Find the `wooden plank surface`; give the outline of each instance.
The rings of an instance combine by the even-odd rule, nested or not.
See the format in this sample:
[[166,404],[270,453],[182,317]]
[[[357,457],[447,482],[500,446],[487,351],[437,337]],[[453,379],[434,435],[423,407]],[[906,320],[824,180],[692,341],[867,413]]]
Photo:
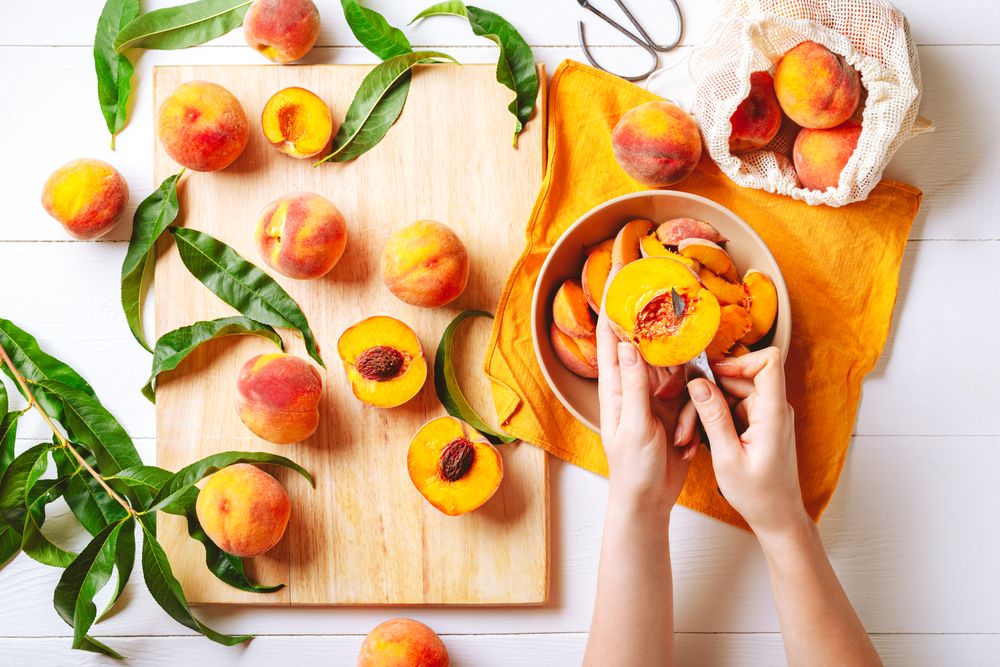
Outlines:
[[[503,282],[523,244],[523,228],[542,177],[543,123],[533,122],[512,149],[513,119],[506,110],[507,91],[495,81],[494,67],[444,65],[417,67],[402,117],[377,147],[354,162],[313,166],[314,160],[293,160],[267,145],[258,122],[265,101],[277,90],[296,85],[314,91],[328,102],[340,121],[369,66],[176,66],[153,70],[154,109],[183,81],[202,80],[222,84],[242,102],[250,120],[250,140],[242,156],[225,170],[211,174],[191,173],[181,188],[183,224],[216,236],[262,267],[252,232],[264,205],[285,194],[302,190],[321,193],[339,208],[348,220],[348,247],[331,274],[315,281],[295,281],[271,272],[306,312],[327,364],[319,430],[297,446],[274,446],[254,436],[240,421],[235,410],[235,378],[246,359],[274,348],[261,339],[227,339],[202,348],[159,386],[157,408],[158,464],[171,470],[223,450],[263,450],[287,455],[309,469],[317,481],[314,490],[297,474],[275,470],[288,489],[294,508],[286,537],[275,550],[252,561],[259,580],[289,584],[274,595],[243,593],[221,583],[205,570],[199,545],[188,538],[182,518],[164,518],[159,531],[185,590],[193,603],[234,602],[252,604],[531,604],[545,602],[547,591],[548,496],[546,456],[533,446],[504,446],[505,478],[498,493],[477,512],[449,518],[430,506],[410,483],[405,463],[409,440],[423,422],[444,413],[430,379],[415,399],[397,409],[382,410],[360,403],[353,396],[335,347],[345,328],[372,315],[392,315],[411,325],[421,339],[429,362],[447,323],[462,309],[494,310]],[[452,227],[469,249],[471,272],[468,288],[458,300],[440,309],[416,308],[400,302],[384,287],[378,273],[379,254],[390,233],[418,219],[435,219]],[[192,322],[231,314],[232,310],[190,276],[173,248],[158,259],[155,286],[157,335]],[[462,333],[457,366],[471,401],[485,414],[492,414],[488,382],[480,370],[489,328],[485,322]],[[157,183],[179,169],[156,142],[154,175]],[[304,354],[299,338],[287,334],[293,352]]]

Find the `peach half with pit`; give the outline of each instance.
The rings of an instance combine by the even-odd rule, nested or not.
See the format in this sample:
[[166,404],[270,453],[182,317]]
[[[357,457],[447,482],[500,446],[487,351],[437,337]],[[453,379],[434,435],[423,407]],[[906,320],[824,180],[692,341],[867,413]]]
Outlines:
[[431,505],[446,515],[455,516],[471,512],[484,504],[495,494],[503,478],[503,462],[498,451],[484,436],[467,424],[448,415],[430,420],[420,428],[413,438],[408,449],[407,466],[412,483]]
[[330,143],[334,130],[332,113],[326,103],[311,91],[300,87],[289,87],[276,92],[265,104],[261,118],[261,127],[266,140],[281,152],[295,158],[305,159],[313,157],[324,151]]
[[747,295],[745,305],[751,317],[751,329],[738,341],[746,345],[752,345],[760,341],[771,330],[777,315],[778,301],[776,288],[770,278],[765,274],[755,270],[750,270],[744,275],[743,282]]
[[598,378],[598,372],[596,346],[596,336],[592,335],[588,337],[580,338],[569,336],[562,331],[553,323],[550,328],[550,336],[553,349],[561,363],[569,370],[578,376],[590,379]]
[[375,316],[366,319],[348,328],[338,340],[338,353],[342,361],[354,395],[363,402],[379,408],[391,408],[404,404],[418,394],[427,379],[427,365],[419,338],[409,326],[394,318],[386,316]]
[[85,158],[72,161],[60,167],[49,176],[43,187],[42,204],[47,213],[62,224],[68,234],[76,239],[91,240],[104,235],[117,224],[129,198],[127,183],[117,170],[109,164],[96,159]]
[[730,151],[734,153],[745,152],[762,148],[772,141],[779,131],[783,120],[782,110],[775,94],[773,77],[767,71],[759,71],[751,74],[749,95],[740,103],[730,119],[732,129],[729,141]]
[[221,550],[238,557],[251,557],[260,555],[272,549],[283,538],[291,513],[291,503],[286,490],[274,477],[250,464],[241,463],[226,467],[210,475],[198,495],[195,509],[198,520],[207,535]]
[[322,394],[322,378],[314,366],[300,357],[283,353],[270,353],[256,356],[247,361],[240,370],[237,381],[237,411],[244,424],[258,437],[276,444],[290,444],[306,440],[316,431],[319,421],[319,405]]
[[460,297],[467,284],[469,275],[469,259],[467,250],[459,237],[446,225],[430,220],[421,220],[396,231],[389,239],[381,253],[381,274],[384,283],[397,298],[411,305],[423,307],[440,307]]
[[243,23],[245,40],[249,45],[274,62],[284,64],[296,61],[302,58],[311,50],[319,35],[320,27],[320,16],[316,6],[312,0],[254,0],[246,14]]
[[405,618],[396,618],[385,621],[373,629],[364,640],[358,658],[357,667],[449,667],[450,663],[448,652],[442,641],[434,631],[426,625],[416,620]]
[[257,224],[255,239],[261,256],[270,267],[288,277],[296,279],[314,279],[325,275],[336,265],[344,253],[347,238],[345,218],[331,202],[319,195],[305,192],[290,194],[273,201],[263,210]]
[[697,125],[691,116],[677,105],[663,100],[647,102],[632,109],[625,113],[612,131],[611,138],[614,155],[620,167],[632,178],[650,187],[664,187],[677,183],[689,175],[697,165],[702,155],[702,141]]
[[804,128],[822,129],[835,127],[851,118],[859,103],[862,89],[858,72],[843,56],[834,53],[824,46],[812,41],[804,41],[785,53],[776,66],[774,77],[774,92],[783,111],[794,122]]
[[647,362],[656,366],[671,366],[685,363],[705,350],[716,334],[720,323],[720,307],[716,297],[700,283],[696,275],[682,263],[663,257],[651,257],[638,260],[623,267],[608,286],[605,300],[607,312],[614,329],[622,340],[633,342]]
[[240,102],[226,89],[218,84],[202,81],[190,81],[180,85],[163,102],[158,110],[157,130],[160,141],[164,149],[173,160],[182,166],[196,171],[209,172],[220,170],[228,166],[242,154],[249,137],[248,119]]

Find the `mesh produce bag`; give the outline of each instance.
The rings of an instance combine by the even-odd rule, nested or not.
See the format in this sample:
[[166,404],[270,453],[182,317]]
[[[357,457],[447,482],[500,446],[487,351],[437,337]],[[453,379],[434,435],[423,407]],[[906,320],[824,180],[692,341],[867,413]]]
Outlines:
[[[814,205],[839,206],[864,199],[880,179],[886,164],[904,141],[934,127],[917,116],[921,90],[920,73],[916,51],[905,16],[885,0],[727,0],[722,3],[722,18],[714,25],[706,44],[692,50],[690,70],[696,86],[692,113],[701,128],[708,154],[733,181],[742,186],[788,195]],[[841,55],[859,71],[864,90],[862,129],[856,150],[842,172],[838,188],[821,191],[800,188],[790,156],[798,127],[786,118],[778,136],[766,148],[734,156],[729,150],[730,118],[739,104],[749,94],[751,73],[763,70],[771,72],[784,53],[803,41],[812,40]]]

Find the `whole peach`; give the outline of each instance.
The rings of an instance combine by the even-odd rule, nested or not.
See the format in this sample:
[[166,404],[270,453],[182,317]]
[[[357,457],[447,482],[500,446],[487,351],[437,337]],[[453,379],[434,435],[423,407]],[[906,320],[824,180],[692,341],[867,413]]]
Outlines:
[[282,353],[257,355],[245,363],[240,372],[237,381],[237,410],[242,421],[255,434],[263,439],[276,444],[289,444],[305,440],[315,432],[319,422],[318,408],[322,392],[322,380],[318,371],[308,362],[298,357]]
[[209,172],[225,168],[241,155],[250,136],[247,117],[241,104],[228,90],[216,84],[202,81],[191,81],[179,85],[159,107],[157,129],[159,138],[164,148],[173,160],[185,167],[196,171]]
[[793,148],[793,160],[798,177],[803,187],[808,189],[819,190],[838,186],[841,173],[856,148],[861,132],[861,125],[852,120],[830,129],[802,129],[797,136]]
[[773,140],[780,129],[782,122],[782,111],[774,91],[773,79],[768,72],[761,71],[750,74],[751,87],[747,98],[741,102],[731,117],[732,130],[729,141],[731,152],[743,152],[762,148]]
[[702,151],[702,142],[698,128],[691,116],[678,106],[666,101],[653,101],[638,106],[625,113],[613,130],[611,137],[615,158],[623,170],[635,180],[652,187],[668,186],[678,182],[690,174],[698,164]]
[[310,51],[318,38],[320,27],[320,19],[318,9],[312,0],[254,0],[244,18],[244,35],[248,45],[259,51],[270,60],[282,64],[293,62],[302,58]]
[[291,513],[291,505],[287,492],[275,478],[250,464],[233,464],[211,475],[199,493],[196,503],[196,515],[206,534],[220,549],[235,556],[250,557],[262,554],[274,547],[283,537]]
[[83,240],[93,239],[104,235],[116,225],[129,199],[129,190],[126,182],[115,168],[100,160],[85,158],[72,161],[62,166],[50,175],[43,188],[42,205],[51,216],[62,224],[68,233],[75,238]]
[[335,206],[323,197],[313,193],[299,192],[282,197],[269,204],[262,213],[259,219],[256,232],[256,239],[261,255],[269,266],[286,276],[297,279],[313,279],[323,276],[333,268],[342,256],[346,245],[346,224],[343,216]]
[[381,257],[381,272],[384,283],[395,296],[408,304],[424,307],[437,307],[449,303],[461,295],[467,284],[469,273],[469,260],[467,251],[461,240],[449,227],[431,220],[421,220],[401,229],[391,236],[383,250]]
[[815,42],[805,41],[788,51],[777,64],[774,77],[774,90],[782,109],[791,120],[804,128],[823,129],[834,127],[849,119],[854,112],[860,100],[861,86],[858,72],[844,58]]
[[362,645],[357,662],[357,667],[449,667],[450,661],[446,647],[436,633],[423,623],[412,619],[397,618],[383,622],[370,632]]

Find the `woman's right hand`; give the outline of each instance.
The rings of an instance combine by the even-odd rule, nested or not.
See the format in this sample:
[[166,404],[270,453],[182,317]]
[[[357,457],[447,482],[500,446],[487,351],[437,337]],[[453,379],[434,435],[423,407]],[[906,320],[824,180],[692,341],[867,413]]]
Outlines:
[[688,383],[688,391],[711,445],[713,465],[721,492],[729,503],[740,513],[758,536],[797,528],[808,519],[801,495],[796,458],[793,411],[786,398],[784,371],[779,349],[772,347],[712,364],[715,375],[727,393],[737,401],[733,410],[738,420],[747,426],[741,435],[737,432],[730,406],[720,388],[703,378]]

